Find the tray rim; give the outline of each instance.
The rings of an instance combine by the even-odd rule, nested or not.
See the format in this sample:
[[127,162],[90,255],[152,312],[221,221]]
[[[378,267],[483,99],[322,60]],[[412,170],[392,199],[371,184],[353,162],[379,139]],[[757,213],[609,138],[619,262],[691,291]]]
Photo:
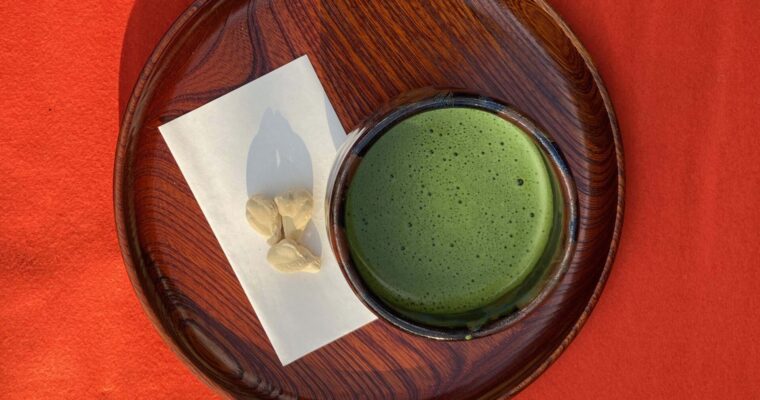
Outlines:
[[[164,342],[192,373],[216,393],[225,398],[232,398],[232,394],[205,374],[191,361],[186,352],[170,335],[168,325],[157,315],[158,305],[153,303],[145,293],[144,288],[137,274],[135,260],[140,255],[134,254],[129,238],[131,229],[125,215],[122,200],[125,193],[123,183],[126,177],[125,169],[128,165],[129,143],[135,134],[132,129],[140,130],[132,121],[138,106],[148,94],[145,90],[148,82],[152,79],[156,69],[177,37],[202,10],[229,0],[196,0],[177,17],[152,50],[134,85],[120,122],[114,164],[113,184],[114,216],[119,246],[131,285],[144,311]],[[606,284],[618,249],[622,231],[625,203],[625,166],[622,140],[616,115],[609,94],[601,76],[589,53],[572,30],[546,0],[520,0],[533,2],[546,13],[570,41],[586,65],[600,93],[609,121],[616,154],[617,176],[617,200],[614,226],[609,249],[602,272],[584,309],[563,340],[545,360],[529,375],[518,384],[508,389],[504,388],[505,382],[492,388],[481,398],[512,397],[527,387],[552,365],[578,334],[590,316]],[[492,0],[504,3],[509,0]]]

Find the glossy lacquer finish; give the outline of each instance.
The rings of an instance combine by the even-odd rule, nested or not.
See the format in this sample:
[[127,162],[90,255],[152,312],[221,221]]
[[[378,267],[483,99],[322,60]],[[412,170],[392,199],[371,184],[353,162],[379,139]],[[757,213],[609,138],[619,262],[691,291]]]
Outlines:
[[[305,1],[199,0],[181,16],[155,50],[137,84],[121,128],[115,170],[115,204],[119,237],[127,268],[139,297],[163,337],[197,374],[220,392],[236,398],[380,399],[431,398],[488,398],[514,394],[534,379],[565,349],[589,314],[610,271],[622,221],[623,189],[622,151],[611,104],[585,50],[543,0],[461,0]],[[387,101],[408,90],[427,86],[462,87],[505,101],[526,114],[556,141],[568,164],[578,192],[578,242],[572,261],[556,288],[520,322],[496,334],[470,341],[442,342],[408,334],[379,320],[282,368],[255,315],[183,177],[156,127],[200,106],[304,54],[308,54],[344,126],[349,131]]]

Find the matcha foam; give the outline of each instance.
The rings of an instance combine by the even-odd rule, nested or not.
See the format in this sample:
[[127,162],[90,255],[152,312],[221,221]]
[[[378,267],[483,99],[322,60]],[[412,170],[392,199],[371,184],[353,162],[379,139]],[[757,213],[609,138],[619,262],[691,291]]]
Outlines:
[[393,307],[407,312],[440,315],[468,312],[491,304],[519,286],[533,270],[546,248],[553,222],[552,176],[538,146],[520,128],[495,114],[474,108],[452,107],[426,111],[401,121],[386,132],[367,150],[352,179],[347,193],[345,215],[347,237],[358,271],[373,293]]

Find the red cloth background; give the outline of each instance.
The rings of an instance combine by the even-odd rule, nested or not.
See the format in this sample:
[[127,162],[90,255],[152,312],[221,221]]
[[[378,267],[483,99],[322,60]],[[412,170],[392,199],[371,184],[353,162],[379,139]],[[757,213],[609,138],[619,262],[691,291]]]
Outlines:
[[[519,396],[523,399],[693,398],[732,399],[760,398],[760,236],[760,183],[758,117],[760,111],[760,8],[755,0],[727,1],[549,0],[587,46],[607,84],[619,118],[626,153],[627,188],[625,224],[616,263],[599,304],[579,336],[552,367]],[[171,399],[209,398],[214,395],[188,371],[166,347],[143,314],[125,273],[114,229],[112,205],[112,170],[120,107],[151,48],[190,0],[94,0],[64,1],[42,0],[36,2],[4,1],[0,4],[0,381],[0,399],[58,398]]]

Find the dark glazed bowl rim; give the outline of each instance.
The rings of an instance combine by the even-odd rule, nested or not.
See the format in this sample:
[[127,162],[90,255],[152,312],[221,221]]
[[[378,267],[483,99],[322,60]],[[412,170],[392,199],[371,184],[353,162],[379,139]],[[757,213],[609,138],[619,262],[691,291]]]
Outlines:
[[[570,170],[560,150],[541,129],[525,115],[506,103],[463,89],[439,88],[423,88],[408,92],[388,103],[354,130],[339,150],[331,173],[326,195],[326,219],[328,238],[342,272],[357,297],[377,316],[406,332],[435,340],[468,340],[486,336],[499,332],[516,323],[534,310],[551,293],[570,265],[577,243],[577,194]],[[354,265],[345,232],[344,210],[346,193],[363,153],[391,127],[402,120],[422,112],[445,107],[470,107],[494,113],[513,123],[536,141],[544,155],[552,165],[565,202],[565,211],[567,215],[563,218],[564,242],[560,245],[559,260],[536,296],[523,307],[512,313],[489,322],[474,330],[466,328],[447,328],[425,325],[411,320],[398,313],[388,306],[369,289]]]

